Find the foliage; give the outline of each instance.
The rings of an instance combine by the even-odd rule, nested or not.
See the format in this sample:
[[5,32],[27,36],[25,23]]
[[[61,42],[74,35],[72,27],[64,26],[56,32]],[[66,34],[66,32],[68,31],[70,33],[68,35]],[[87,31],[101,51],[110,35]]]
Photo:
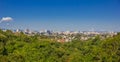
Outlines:
[[101,41],[99,36],[97,36],[93,39],[85,40],[87,41],[82,41],[78,39],[76,40],[71,41],[73,42],[68,42],[64,43],[56,42],[50,39],[51,37],[35,35],[36,36],[28,36],[22,33],[13,33],[9,30],[5,32],[4,32],[0,30],[0,62],[120,62],[120,34],[116,35],[117,36],[112,37],[102,40]]

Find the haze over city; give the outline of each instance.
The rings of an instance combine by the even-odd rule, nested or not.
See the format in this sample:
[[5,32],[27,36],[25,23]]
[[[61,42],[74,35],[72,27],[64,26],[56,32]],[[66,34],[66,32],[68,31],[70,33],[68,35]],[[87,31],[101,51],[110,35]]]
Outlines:
[[64,31],[68,30],[75,31],[88,31],[93,29],[96,31],[120,31],[120,1],[118,0],[0,0],[0,28],[13,29],[26,29],[39,30],[43,30],[47,29],[49,30]]

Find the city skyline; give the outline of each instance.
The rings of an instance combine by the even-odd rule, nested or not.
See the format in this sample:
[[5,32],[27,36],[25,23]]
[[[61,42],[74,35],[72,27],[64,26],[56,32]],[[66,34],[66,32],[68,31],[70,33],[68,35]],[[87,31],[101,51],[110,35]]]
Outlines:
[[96,31],[120,31],[120,1],[118,0],[82,0],[1,0],[0,3],[0,9],[1,7],[0,14],[0,20],[6,20],[5,17],[11,17],[7,19],[9,20],[4,22],[4,21],[0,23],[0,28],[18,29],[24,29],[41,30],[46,30],[44,29],[59,31],[68,31],[66,30],[75,31],[89,31],[93,29]]

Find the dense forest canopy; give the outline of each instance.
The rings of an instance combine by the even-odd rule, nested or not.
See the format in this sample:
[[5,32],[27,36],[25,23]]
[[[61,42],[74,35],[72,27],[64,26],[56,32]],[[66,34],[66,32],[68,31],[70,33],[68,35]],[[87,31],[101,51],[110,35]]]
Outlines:
[[101,40],[99,36],[96,36],[95,39],[90,39],[85,41],[79,40],[77,39],[70,42],[63,42],[65,43],[58,42],[54,40],[51,40],[51,38],[46,36],[35,35],[33,36],[29,36],[21,32],[22,33],[13,33],[12,31],[8,30],[5,32],[4,33],[1,29],[0,32],[0,62],[120,62],[120,33],[112,37],[111,37]]

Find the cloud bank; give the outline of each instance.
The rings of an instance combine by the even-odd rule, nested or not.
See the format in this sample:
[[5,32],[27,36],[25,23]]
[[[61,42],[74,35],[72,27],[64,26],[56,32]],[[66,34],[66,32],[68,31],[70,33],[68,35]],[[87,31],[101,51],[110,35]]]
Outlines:
[[8,22],[13,20],[13,18],[11,17],[2,17],[2,20],[1,18],[0,23],[4,22]]

